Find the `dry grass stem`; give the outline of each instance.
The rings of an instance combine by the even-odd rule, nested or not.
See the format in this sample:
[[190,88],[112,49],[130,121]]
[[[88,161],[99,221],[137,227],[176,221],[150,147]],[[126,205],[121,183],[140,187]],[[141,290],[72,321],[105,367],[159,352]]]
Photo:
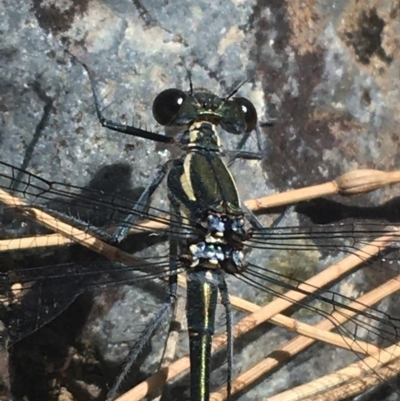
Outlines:
[[383,377],[386,380],[398,374],[400,351],[400,343],[396,343],[376,355],[370,356],[356,363],[354,363],[342,369],[303,385],[294,388],[263,400],[264,401],[329,401],[341,400],[360,393],[382,381]]
[[[292,290],[262,308],[236,297],[231,297],[233,306],[251,313],[235,325],[234,338],[239,337],[267,320],[300,335],[280,348],[290,357],[307,347],[317,340],[368,355],[374,369],[380,369],[383,363],[392,362],[394,353],[390,349],[382,350],[370,343],[359,341],[355,342],[350,338],[328,332],[334,327],[345,322],[356,313],[347,311],[336,311],[328,318],[312,326],[279,314],[294,303],[299,303],[305,298],[305,294]],[[107,244],[89,233],[65,223],[41,210],[29,207],[20,199],[0,190],[0,201],[11,207],[15,207],[19,212],[52,230],[55,234],[0,241],[0,251],[37,247],[65,245],[72,242],[80,244],[112,260],[116,260],[128,265],[137,264],[139,259],[113,246]],[[358,170],[342,176],[337,180],[324,184],[244,202],[253,211],[275,206],[294,203],[299,201],[330,194],[351,195],[371,191],[385,185],[400,181],[400,172],[387,173],[374,170]],[[367,259],[377,254],[397,239],[398,235],[395,231],[379,238],[300,285],[300,289],[310,294],[347,274]],[[160,368],[159,372],[118,398],[119,401],[130,401],[139,400],[155,390],[160,388],[168,381],[179,376],[189,368],[189,359],[187,356]],[[255,380],[283,362],[269,357],[238,377],[233,384],[233,393],[241,390]],[[379,287],[352,303],[353,308],[360,311],[400,289],[400,280],[396,278],[389,281],[383,286]],[[132,231],[139,232],[165,229],[168,226],[160,222],[144,221]],[[226,333],[215,337],[213,343],[213,353],[226,344]],[[225,388],[211,395],[213,401],[226,399]],[[184,286],[184,280],[180,276],[179,283]]]
[[[281,358],[278,360],[273,356],[268,357],[237,377],[233,385],[233,393],[240,391],[270,371],[313,344],[315,340],[324,341],[325,336],[315,339],[298,336],[278,349]],[[397,277],[392,279],[352,302],[349,306],[350,307],[360,312],[375,304],[400,289],[400,279]],[[355,341],[344,336],[341,338],[348,345],[343,348],[369,355],[373,358],[380,358],[384,355],[386,359],[393,356],[387,354],[387,350],[382,350],[372,344],[360,341]],[[351,319],[357,313],[347,310],[337,310],[327,318],[314,325],[313,327],[327,332],[343,324]],[[226,388],[223,387],[216,392],[212,394],[210,400],[215,401],[226,400]],[[272,324],[274,319],[269,319]]]
[[[379,238],[337,263],[328,267],[320,273],[311,278],[299,286],[300,289],[306,291],[310,294],[314,292],[353,270],[361,263],[365,260],[365,255],[373,256],[383,249],[384,245],[388,246],[397,237],[388,235]],[[284,299],[279,297],[267,305],[247,316],[237,323],[234,328],[234,338],[241,336],[289,307],[294,303],[300,303],[306,296],[305,294],[292,290],[283,295]],[[189,368],[189,358],[187,356],[172,363],[168,368],[158,372],[118,398],[117,401],[138,401],[170,380],[174,379]],[[211,351],[215,352],[225,345],[227,340],[226,333],[214,337]],[[332,319],[339,320],[345,317],[350,318],[351,314],[348,310],[345,316],[338,311],[328,320],[332,325]],[[244,383],[250,383],[255,379],[246,377]],[[238,391],[238,384],[235,380],[233,392]],[[362,310],[362,305],[355,303],[355,308]],[[222,394],[220,398],[212,398],[223,400],[226,395]],[[372,298],[377,300],[376,293]],[[398,279],[393,281],[399,283]],[[383,296],[381,290],[379,295]],[[324,329],[325,327],[318,327]]]
[[291,204],[324,196],[337,194],[345,196],[359,195],[359,194],[371,192],[384,186],[400,182],[400,171],[387,172],[369,169],[371,170],[357,170],[347,173],[332,181],[326,183],[288,191],[257,199],[245,201],[245,205],[252,211],[257,211],[274,207]]
[[[375,190],[384,186],[400,182],[400,171],[386,172],[375,170],[357,170],[341,175],[338,179],[326,183],[288,191],[283,193],[275,194],[257,199],[251,199],[244,202],[247,208],[253,211],[258,211],[274,207],[293,204],[301,201],[308,200],[327,195],[337,194],[348,196],[369,192]],[[48,246],[55,246],[66,245],[72,242],[77,242],[72,239],[61,234],[54,234],[27,238],[21,238],[5,240],[0,241],[0,252],[17,249],[32,248]],[[141,233],[147,231],[154,231],[166,229],[168,220],[166,217],[165,222],[149,220],[145,220],[139,223],[130,230],[130,234]],[[14,207],[21,206],[21,212],[29,217],[29,209],[34,210],[36,209],[27,207],[22,200],[15,196],[11,196],[6,192],[0,189],[0,200],[9,206]],[[106,232],[113,232],[114,228],[109,228]],[[27,210],[24,212],[22,206]],[[38,211],[40,210],[36,210],[34,216]]]

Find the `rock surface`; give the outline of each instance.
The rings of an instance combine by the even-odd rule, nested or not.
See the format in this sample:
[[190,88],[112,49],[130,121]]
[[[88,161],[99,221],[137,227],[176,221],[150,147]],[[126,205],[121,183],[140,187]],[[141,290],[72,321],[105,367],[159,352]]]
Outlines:
[[[81,66],[73,62],[66,49],[88,64],[95,73],[107,117],[162,132],[151,115],[152,101],[161,90],[172,87],[188,89],[186,67],[191,71],[195,87],[205,87],[223,96],[245,79],[251,81],[240,89],[240,94],[255,103],[261,123],[274,119],[274,126],[262,128],[264,150],[262,163],[236,162],[233,170],[240,193],[247,198],[331,180],[344,173],[359,168],[396,169],[398,165],[400,105],[400,7],[397,1],[247,1],[237,0],[208,2],[116,0],[15,1],[3,0],[1,15],[0,60],[1,160],[22,168],[47,179],[77,186],[98,185],[98,189],[127,196],[150,181],[157,167],[172,156],[167,148],[144,140],[125,136],[101,128],[95,115],[89,81]],[[138,322],[130,314],[136,311],[140,317],[149,313],[143,304],[161,302],[162,294],[148,301],[132,289],[126,288],[118,296],[110,290],[100,296],[106,306],[98,307],[84,331],[84,344],[95,343],[101,354],[99,360],[108,362],[107,368],[115,373],[123,360],[133,332],[138,333]],[[339,368],[348,361],[343,352],[317,346],[239,397],[240,401],[260,399]],[[251,338],[238,342],[235,363],[236,370],[241,371],[260,359],[259,349],[266,355],[291,335],[265,325],[265,337],[258,333]],[[383,204],[395,196],[397,187],[393,187],[361,197],[342,201],[353,208]],[[233,292],[246,298],[260,296],[232,281]],[[145,373],[156,370],[160,343],[152,343],[156,352]],[[86,378],[78,378],[86,391],[91,383]],[[396,399],[373,393],[370,399]],[[183,340],[180,353],[187,353],[187,340]],[[90,390],[95,399],[99,390],[95,388]],[[392,201],[390,211],[399,213]],[[177,383],[186,390],[187,381]],[[222,319],[218,329],[224,330]],[[223,382],[223,372],[217,372]]]

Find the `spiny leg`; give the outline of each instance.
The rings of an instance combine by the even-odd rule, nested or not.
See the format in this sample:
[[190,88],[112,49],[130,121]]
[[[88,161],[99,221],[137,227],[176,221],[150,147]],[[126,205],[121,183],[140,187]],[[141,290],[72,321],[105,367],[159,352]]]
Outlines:
[[[173,316],[170,322],[168,334],[165,340],[163,355],[160,362],[159,370],[166,368],[171,364],[175,357],[177,348],[179,341],[179,336],[181,329],[183,319],[186,317],[186,298],[177,294],[174,306]],[[179,255],[179,245],[177,240],[171,238],[169,249],[171,271],[178,271],[177,259],[177,255]],[[155,396],[153,401],[161,400],[163,396],[161,391]],[[175,215],[176,217],[175,221],[177,224],[180,220],[179,215]],[[171,211],[177,212],[177,210],[171,204]]]
[[[167,368],[174,360],[176,356],[177,347],[179,343],[179,337],[182,330],[182,323],[186,316],[186,298],[182,295],[178,294],[175,304],[174,311],[164,349],[164,352],[160,363],[159,370]],[[160,390],[158,393],[159,395],[154,397],[151,401],[161,401],[164,396]]]
[[117,393],[123,382],[129,373],[132,366],[135,362],[147,343],[149,342],[165,318],[168,312],[172,311],[176,300],[177,286],[177,269],[173,274],[174,267],[172,266],[169,278],[168,293],[166,300],[150,323],[146,327],[141,334],[140,338],[131,350],[121,372],[112,387],[107,396],[107,400],[111,401],[116,398]]
[[169,168],[169,164],[173,161],[169,160],[163,165],[159,167],[152,181],[146,188],[136,203],[131,212],[125,219],[121,226],[113,233],[112,237],[115,242],[119,243],[126,238],[130,229],[132,225],[137,219],[143,215],[145,218],[146,210],[148,210],[151,197],[162,181],[166,175]]
[[224,276],[221,274],[220,278],[219,289],[221,297],[221,302],[224,307],[227,321],[226,325],[227,329],[227,362],[228,366],[227,379],[227,398],[229,399],[231,392],[232,382],[233,360],[233,348],[232,309],[229,297],[229,294],[226,282]]
[[94,99],[95,106],[98,119],[102,126],[111,130],[141,138],[147,139],[158,142],[164,143],[168,143],[175,142],[173,138],[161,134],[155,133],[138,128],[133,126],[122,124],[106,118],[102,114],[99,97],[96,88],[96,84],[93,76],[88,66],[77,58],[73,54],[69,53],[73,59],[80,64],[81,64],[87,73],[89,78]]

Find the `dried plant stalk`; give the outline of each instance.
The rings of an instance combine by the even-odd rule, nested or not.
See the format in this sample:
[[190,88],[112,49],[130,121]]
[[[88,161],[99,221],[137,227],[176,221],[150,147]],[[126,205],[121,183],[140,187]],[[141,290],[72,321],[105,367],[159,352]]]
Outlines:
[[[400,182],[400,171],[387,172],[372,170],[357,170],[347,173],[332,181],[326,183],[293,190],[256,199],[251,199],[244,202],[247,208],[253,211],[258,211],[274,207],[287,205],[324,196],[336,194],[347,196],[357,195],[375,190],[384,186]],[[0,252],[3,251],[37,247],[65,245],[75,241],[58,233],[50,235],[4,240],[0,240]],[[130,234],[139,233],[146,231],[153,231],[162,230],[168,227],[168,220],[165,216],[165,223],[160,221],[144,220],[130,230]],[[0,189],[0,201],[12,207],[22,206],[27,207],[19,198],[10,195],[4,191]],[[112,228],[107,230],[109,233],[114,231]],[[21,211],[29,217],[29,213]],[[15,204],[13,199],[17,199]]]
[[246,206],[253,211],[258,211],[269,208],[297,203],[298,202],[313,199],[319,197],[336,194],[346,196],[358,195],[370,192],[385,186],[400,182],[400,171],[387,172],[376,170],[368,170],[357,170],[347,173],[332,181],[326,183],[285,192],[252,200],[245,201]]
[[400,342],[383,350],[376,355],[368,357],[361,361],[352,364],[343,369],[337,371],[303,385],[294,388],[269,398],[262,400],[265,401],[332,401],[344,399],[362,392],[374,385],[380,382],[382,377],[388,379],[398,374],[400,351]]
[[[379,238],[335,264],[330,266],[321,272],[300,285],[299,288],[310,294],[338,279],[343,275],[348,273],[354,269],[365,260],[365,255],[373,256],[380,252],[385,246],[389,246],[397,237],[397,235],[387,235]],[[292,290],[283,295],[284,299],[280,298],[276,299],[269,304],[247,316],[237,323],[234,328],[234,338],[241,336],[294,304],[302,301],[306,296],[305,294]],[[117,401],[138,401],[153,391],[162,386],[168,381],[174,379],[190,367],[189,357],[186,356],[170,364],[169,367],[158,372],[118,398]],[[214,337],[212,345],[212,351],[215,352],[224,346],[227,340],[227,335],[224,333]],[[244,387],[240,384],[244,382],[246,386],[256,378],[245,378],[247,380],[233,383],[233,393]],[[221,389],[220,398],[212,398],[214,401],[218,399],[222,400],[226,398],[225,389]],[[393,289],[386,291],[379,291],[380,296],[386,296],[392,293]],[[337,311],[334,320],[344,319],[344,315]],[[374,293],[370,300],[376,303],[375,299],[380,298]],[[355,304],[354,306],[361,311],[363,305]],[[350,312],[346,311],[348,318],[352,316]],[[399,284],[399,280],[394,280],[395,283]],[[388,282],[383,286],[388,288]],[[332,319],[328,320],[332,325]],[[258,368],[256,374],[259,374]]]
[[[105,243],[94,236],[59,220],[41,210],[26,206],[20,199],[0,190],[0,201],[10,206],[15,207],[22,213],[56,232],[45,236],[4,240],[0,241],[0,250],[21,249],[21,247],[34,247],[58,245],[73,242],[78,243],[113,260],[128,264],[137,263],[138,259],[133,256]],[[400,172],[396,171],[389,173],[373,170],[358,170],[344,175],[329,183],[287,192],[244,202],[252,211],[288,204],[330,194],[353,195],[371,191],[392,183],[400,182]],[[231,297],[232,304],[240,309],[255,312],[235,325],[235,337],[243,334],[255,326],[269,319],[273,323],[308,337],[313,340],[298,337],[289,343],[302,340],[302,344],[295,345],[297,352],[309,345],[316,339],[349,349],[351,339],[326,331],[332,329],[324,327],[324,321],[314,327],[284,316],[277,313],[291,306],[291,302],[281,299],[275,301],[263,308],[254,305],[235,297]],[[393,232],[372,242],[361,250],[362,254],[351,255],[340,262],[324,270],[323,274],[327,280],[321,280],[320,274],[315,276],[299,287],[311,293],[317,289],[338,278],[346,272],[354,268],[369,255],[375,255],[398,237],[397,232]],[[127,399],[131,400],[140,399],[169,380],[185,371],[189,366],[189,358],[185,357],[175,362],[119,398],[121,401]],[[366,342],[359,342],[352,346],[351,350],[371,355],[380,355],[384,352],[374,345]],[[131,231],[138,232],[166,229],[167,224],[146,220]],[[233,392],[238,391],[257,378],[240,377],[234,382]],[[213,344],[213,350],[219,349],[226,343],[226,334],[215,337]],[[293,297],[293,303],[298,302],[306,296],[293,290],[284,295],[288,298]],[[212,400],[221,400],[225,399],[222,391],[214,394]],[[385,292],[381,291],[379,297],[383,297]],[[159,381],[160,374],[165,378]],[[387,282],[386,288],[390,287]]]

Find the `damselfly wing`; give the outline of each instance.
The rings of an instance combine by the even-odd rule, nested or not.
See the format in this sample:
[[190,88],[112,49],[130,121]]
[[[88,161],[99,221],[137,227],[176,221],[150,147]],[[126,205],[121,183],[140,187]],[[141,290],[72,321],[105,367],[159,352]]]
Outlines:
[[[219,155],[214,158],[208,147],[205,153],[198,152],[171,167],[172,174],[168,175],[170,202],[161,200],[158,207],[148,203],[154,192],[150,185],[138,201],[88,188],[84,189],[43,180],[6,163],[2,163],[2,188],[6,190],[2,202],[6,205],[2,228],[4,238],[14,237],[14,241],[5,243],[7,250],[2,281],[4,295],[2,317],[12,344],[39,329],[60,313],[79,295],[90,289],[115,287],[124,284],[139,286],[143,283],[169,282],[169,290],[176,285],[177,273],[184,273],[200,264],[223,265],[225,273],[237,276],[244,284],[252,298],[263,303],[277,297],[292,299],[284,292],[294,290],[308,299],[295,300],[309,312],[298,317],[312,320],[319,314],[335,324],[347,313],[352,320],[347,327],[337,329],[342,337],[355,344],[366,341],[377,348],[397,342],[397,319],[395,314],[373,307],[354,316],[361,302],[349,305],[354,296],[352,287],[360,278],[342,288],[337,284],[330,290],[300,286],[314,271],[325,268],[327,260],[320,262],[321,255],[332,260],[342,252],[370,264],[370,273],[361,272],[364,278],[379,273],[379,280],[396,279],[396,256],[385,255],[385,244],[396,239],[396,229],[385,224],[357,222],[325,226],[297,226],[291,225],[267,228],[256,225],[250,229],[236,196],[234,182]],[[196,116],[189,115],[182,125],[194,125],[195,129],[186,131],[180,139],[189,148],[204,133],[209,147],[220,148],[214,137],[213,126],[220,117],[214,110],[219,110],[221,99],[202,91],[200,104],[214,111],[201,114],[202,125],[192,124],[198,115],[197,110],[189,110]],[[164,319],[164,313],[156,310],[152,318],[134,345],[132,362],[136,361]],[[147,232],[155,226],[161,230],[157,236],[139,240],[132,239],[123,250],[118,243],[126,234],[116,237],[105,232],[115,226],[127,232],[136,227],[139,232]],[[66,241],[83,242],[92,252],[88,255],[79,254],[76,248],[71,252],[48,252],[50,241],[60,245],[60,239],[43,228],[61,232]],[[207,354],[213,332],[208,326],[201,326],[204,334],[200,339],[204,346],[193,346],[192,354],[201,350]],[[158,243],[164,240],[178,244],[174,252],[165,248],[147,250],[147,241]],[[203,379],[196,391],[208,393],[209,377],[208,367],[198,373]],[[165,312],[171,309],[176,295],[169,293],[160,296]],[[57,369],[63,373],[78,363],[67,353],[60,358],[67,362]],[[202,294],[190,296],[191,305],[196,306],[196,299],[205,299],[208,294],[216,304],[215,294],[204,290]],[[14,255],[25,242],[36,245],[17,260]],[[23,363],[27,355],[21,355],[15,371],[21,378],[25,375]],[[228,362],[228,391],[232,366],[238,365],[228,351]],[[229,308],[223,282],[218,283],[228,316]],[[227,202],[221,209],[209,202],[216,199],[215,193]],[[231,117],[219,125],[228,130],[233,129]],[[145,137],[147,131],[136,130],[133,134],[156,140],[163,136]],[[181,92],[173,92],[176,106],[185,95]],[[202,284],[215,280],[203,270]],[[238,110],[249,109],[250,105],[239,99]],[[367,249],[363,245],[377,237],[383,237]],[[167,121],[160,113],[157,120],[167,126],[174,119]],[[139,225],[137,217],[147,219],[146,226]],[[203,366],[204,361],[199,357],[191,362]],[[107,386],[99,387],[99,397],[107,391]],[[272,252],[272,262],[267,263],[267,250]],[[105,121],[108,128],[124,128]],[[40,223],[28,224],[24,216]],[[166,174],[161,174],[154,182],[158,184]],[[10,191],[19,198],[6,198]],[[201,399],[201,394],[191,395],[192,399]],[[145,247],[144,254],[132,253]],[[168,209],[175,202],[181,206]],[[192,337],[198,335],[199,331],[192,331]],[[38,393],[34,385],[31,394]],[[183,182],[182,176],[191,178]],[[234,281],[229,279],[230,289]],[[246,118],[241,123],[245,128]]]

